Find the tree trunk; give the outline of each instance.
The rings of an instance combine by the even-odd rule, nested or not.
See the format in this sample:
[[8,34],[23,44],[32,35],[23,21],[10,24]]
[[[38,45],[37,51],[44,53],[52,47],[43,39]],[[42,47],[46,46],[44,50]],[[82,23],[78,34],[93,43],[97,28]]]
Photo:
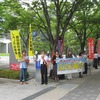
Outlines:
[[64,43],[63,38],[62,36],[60,37],[58,37],[54,42],[54,44],[52,44],[52,51],[56,52],[57,49],[58,51],[60,56],[62,56],[63,50],[63,41]]
[[83,43],[81,43],[81,52],[85,51],[84,50],[85,44]]
[[97,51],[97,42],[99,37],[99,33],[97,33],[96,36],[95,41],[96,39],[94,46],[94,51]]

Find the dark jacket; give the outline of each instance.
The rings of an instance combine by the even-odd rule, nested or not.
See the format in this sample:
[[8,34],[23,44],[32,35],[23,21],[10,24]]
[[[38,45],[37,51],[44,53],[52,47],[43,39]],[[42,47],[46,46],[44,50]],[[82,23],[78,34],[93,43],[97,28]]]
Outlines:
[[[56,64],[56,55],[54,55],[52,59],[52,63],[53,65]],[[60,54],[59,57],[60,58],[61,58]]]

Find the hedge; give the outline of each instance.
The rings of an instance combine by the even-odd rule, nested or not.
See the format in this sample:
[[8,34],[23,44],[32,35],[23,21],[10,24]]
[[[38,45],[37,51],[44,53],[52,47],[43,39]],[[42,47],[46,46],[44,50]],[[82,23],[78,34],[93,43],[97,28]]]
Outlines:
[[[20,75],[20,71],[16,71],[7,69],[0,69],[0,78],[4,78],[13,79],[19,79]],[[27,78],[29,78],[29,73],[27,71]]]
[[0,77],[2,78],[15,79],[19,79],[20,71],[15,71],[7,69],[3,69],[1,70],[0,71]]

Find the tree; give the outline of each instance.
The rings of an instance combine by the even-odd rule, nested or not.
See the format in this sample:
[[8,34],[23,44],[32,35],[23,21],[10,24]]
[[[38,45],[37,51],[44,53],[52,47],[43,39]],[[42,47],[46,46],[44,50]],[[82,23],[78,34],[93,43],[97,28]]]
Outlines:
[[19,3],[18,0],[4,0],[4,1],[0,3],[0,8],[2,8],[1,12],[2,10],[2,14],[1,17],[4,21],[3,25],[2,23],[2,28],[0,29],[5,30],[2,32],[7,33],[10,31],[8,30],[18,30],[16,29],[20,30],[20,34],[22,42],[22,46],[24,46],[21,48],[25,48],[27,51],[28,46],[29,34],[29,26],[33,21],[34,23],[34,13],[33,13],[29,10],[27,10],[21,6],[23,5]]
[[84,51],[85,45],[86,47],[87,39],[87,38],[92,37],[94,36],[92,35],[94,30],[96,29],[93,29],[94,24],[91,22],[91,18],[93,21],[93,16],[94,16],[96,12],[97,14],[97,8],[96,4],[92,1],[88,0],[85,0],[82,4],[82,5],[79,9],[78,11],[77,9],[77,11],[74,16],[74,17],[71,21],[70,26],[77,37],[76,37],[79,41],[81,49],[81,51]]
[[94,51],[98,50],[97,49],[97,42],[100,37],[100,9],[99,11],[100,7],[100,3],[98,2],[96,2],[96,7],[94,15],[89,21],[93,26],[92,28],[93,30],[93,37],[95,37],[95,42]]
[[[48,1],[46,0],[42,0],[38,1],[34,1],[30,7],[35,13],[36,15],[36,17],[39,21],[39,23],[37,23],[37,26],[40,30],[43,35],[50,43],[50,45],[51,49],[55,50],[57,45],[57,43],[59,39],[60,36],[63,40],[66,31],[71,19],[72,19],[73,15],[79,6],[81,6],[81,5],[84,0],[75,0],[72,2],[68,2],[67,0],[63,1],[65,0],[53,0],[48,3]],[[54,31],[52,31],[55,27],[55,33],[52,32]],[[28,6],[30,5],[28,4],[27,4]],[[54,8],[51,8],[52,7]]]

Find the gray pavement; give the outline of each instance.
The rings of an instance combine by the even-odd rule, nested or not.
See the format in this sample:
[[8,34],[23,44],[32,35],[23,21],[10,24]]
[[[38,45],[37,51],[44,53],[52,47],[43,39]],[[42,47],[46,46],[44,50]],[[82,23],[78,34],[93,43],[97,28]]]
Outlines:
[[[90,76],[92,77],[87,78],[89,79],[87,80],[80,85],[72,91],[64,96],[65,97],[63,97],[59,100],[96,100],[97,99],[99,94],[100,94],[100,72],[96,73],[97,74]],[[100,100],[100,98],[98,99],[99,100]]]
[[[68,79],[63,80],[55,81],[51,79],[49,79],[48,85],[40,85],[40,83],[37,84],[37,82],[35,78],[35,69],[34,64],[31,63],[28,69],[31,78],[28,82],[29,84],[20,85],[19,80],[14,80],[10,79],[0,78],[0,100],[100,100],[100,68],[98,69],[92,69],[91,74],[91,76],[89,72],[88,75],[83,75],[83,78],[79,78],[78,75],[79,74],[73,74],[73,79],[71,80],[66,80]],[[0,67],[1,69],[3,64],[3,68],[10,68],[6,66],[9,64],[5,63],[4,64],[0,62]]]
[[62,80],[61,80],[57,82],[51,79],[49,79],[49,81],[48,85],[41,85],[36,82],[35,78],[30,79],[28,82],[29,84],[20,85],[19,80],[15,80],[0,78],[0,100],[52,100],[50,99],[55,100],[100,100],[100,69],[97,70],[93,69],[92,71],[92,75],[84,75],[84,77],[82,78],[78,78],[78,75],[73,75],[74,78],[71,80],[66,80],[68,79]]

